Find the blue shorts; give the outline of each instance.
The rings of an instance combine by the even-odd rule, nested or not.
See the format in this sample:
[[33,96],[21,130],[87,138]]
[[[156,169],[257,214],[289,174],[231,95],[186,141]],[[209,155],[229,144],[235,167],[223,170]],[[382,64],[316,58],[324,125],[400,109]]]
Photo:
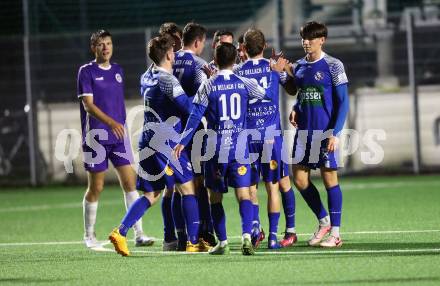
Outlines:
[[[89,162],[85,162],[86,160],[84,156],[84,166],[87,171],[92,173],[106,171],[108,168],[108,161],[110,160],[114,167],[118,167],[126,165],[130,165],[134,162],[132,151],[130,144],[127,144],[127,149],[123,142],[119,143],[106,145],[100,145],[104,148],[101,151],[106,152],[102,154],[98,154],[104,158],[99,162],[93,163]],[[86,144],[82,144],[83,153],[90,152],[92,153],[92,158],[97,158],[97,152],[95,151],[100,151],[99,149],[95,150]],[[122,153],[119,155],[116,153]]]
[[257,184],[260,180],[260,174],[262,177],[264,182],[269,182],[276,183],[282,178],[289,174],[288,165],[283,162],[281,154],[282,144],[282,138],[277,138],[273,143],[273,147],[270,154],[265,154],[264,145],[269,143],[262,143],[264,141],[250,142],[249,147],[249,152],[258,155],[258,159],[251,164],[251,182],[253,185]]
[[136,189],[145,192],[162,191],[165,187],[168,189],[172,189],[176,183],[181,184],[185,183],[193,179],[193,169],[186,151],[183,151],[178,161],[180,164],[182,172],[179,172],[178,168],[171,163],[165,155],[157,152],[145,159],[139,162],[138,175],[137,174]]
[[249,164],[241,164],[234,160],[228,163],[218,163],[217,158],[205,162],[204,167],[204,172],[205,186],[215,192],[226,193],[228,192],[228,186],[234,188],[249,187],[251,184],[251,169]]
[[[323,140],[319,148],[317,148],[317,154],[311,154],[311,140],[307,140],[307,142],[299,142],[302,140],[298,140],[298,131],[295,136],[293,147],[293,151],[292,155],[294,159],[294,164],[303,166],[312,169],[323,168],[334,169],[338,169],[338,166],[336,158],[335,152],[328,152],[327,149],[328,139]],[[303,153],[305,155],[301,158],[300,158]]]

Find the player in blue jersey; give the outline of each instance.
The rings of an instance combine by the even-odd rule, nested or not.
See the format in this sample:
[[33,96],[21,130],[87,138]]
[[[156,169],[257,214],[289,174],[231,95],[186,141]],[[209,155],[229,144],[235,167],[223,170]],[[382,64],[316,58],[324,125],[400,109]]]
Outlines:
[[[175,217],[173,217],[173,210],[172,199],[173,193],[177,191],[174,186],[174,182],[169,180],[166,188],[163,193],[161,207],[162,215],[164,226],[164,232],[163,251],[172,251],[177,249],[178,245],[178,241],[175,232],[175,227],[174,220],[182,224],[184,221],[183,215],[181,209],[181,200],[175,201],[176,205],[175,206],[176,210],[174,213]],[[175,23],[171,22],[166,22],[161,25],[159,29],[159,35],[164,35],[166,34],[171,35],[174,40],[173,50],[176,52],[181,49],[182,45],[182,30]],[[180,251],[186,250],[186,240],[183,240],[179,248]],[[182,231],[182,236],[186,238],[186,233]],[[154,64],[147,70],[151,70]]]
[[[206,29],[202,26],[196,23],[190,22],[184,28],[182,38],[183,48],[176,53],[176,59],[173,68],[173,73],[178,79],[184,90],[188,96],[194,96],[202,83],[207,77],[205,70],[208,66],[207,62],[200,57],[204,49],[206,38]],[[199,201],[201,224],[201,235],[210,245],[215,245],[215,236],[214,236],[207,191],[203,185],[203,177],[200,172],[195,172],[195,181],[197,193]],[[185,238],[187,236],[182,235],[185,228],[182,222],[176,221],[176,228],[178,232],[179,245],[182,245],[182,237]],[[192,157],[192,142],[187,146],[188,152]],[[179,198],[176,192],[172,199],[178,203]],[[179,209],[174,207],[174,214],[179,213]],[[192,162],[199,161],[197,158],[192,158]],[[203,129],[202,123],[198,128]],[[177,204],[173,204],[175,207]],[[196,170],[201,168],[196,168]]]
[[[259,29],[249,29],[244,36],[244,47],[249,58],[233,70],[240,75],[255,79],[266,89],[272,89],[273,98],[262,100],[254,100],[250,102],[247,117],[247,128],[258,130],[260,138],[249,142],[250,152],[258,156],[252,164],[252,185],[250,189],[254,209],[252,241],[256,248],[264,238],[264,230],[260,230],[259,209],[257,194],[257,185],[261,175],[265,184],[268,197],[268,206],[269,230],[268,249],[275,249],[292,245],[296,242],[295,225],[295,198],[290,183],[287,164],[283,163],[281,156],[282,140],[279,104],[279,84],[285,86],[286,90],[292,94],[296,91],[292,86],[293,79],[288,76],[286,72],[279,73],[271,70],[270,60],[263,58],[263,52],[267,46],[264,35]],[[281,190],[282,198],[286,220],[285,238],[278,244],[277,237],[278,222],[280,215],[280,199],[279,190]]]
[[[298,163],[293,166],[294,183],[308,205],[314,213],[319,221],[319,225],[317,230],[307,243],[312,246],[333,247],[341,246],[342,242],[339,231],[341,219],[342,201],[342,193],[338,181],[337,170],[338,136],[343,128],[347,116],[349,104],[348,91],[348,82],[344,67],[341,61],[325,53],[322,48],[327,36],[327,29],[325,25],[315,22],[309,22],[301,28],[302,45],[306,53],[305,57],[297,61],[293,66],[293,71],[298,92],[298,97],[290,116],[290,121],[297,129],[293,150],[294,158]],[[322,178],[328,195],[328,205],[330,217],[321,201],[318,191],[310,179],[310,169],[320,168]]]
[[[99,30],[91,35],[91,48],[96,60],[82,66],[78,71],[77,94],[81,102],[80,107],[81,121],[83,140],[82,145],[85,158],[85,168],[87,172],[88,186],[83,201],[84,231],[84,241],[87,247],[91,248],[100,247],[95,234],[95,227],[99,196],[103,190],[105,173],[108,168],[109,159],[116,169],[121,186],[124,191],[126,209],[140,196],[135,188],[135,175],[131,166],[132,162],[132,150],[124,128],[126,117],[123,86],[123,70],[117,63],[110,62],[113,52],[112,38],[110,32],[103,30]],[[134,226],[136,246],[151,245],[154,241],[142,233],[142,221],[138,221]],[[119,156],[118,153],[122,153],[126,156]]]
[[128,229],[144,214],[146,210],[158,200],[161,192],[168,184],[169,179],[175,182],[182,198],[182,207],[188,234],[187,252],[198,252],[207,251],[208,247],[203,241],[199,242],[199,218],[198,205],[195,193],[191,163],[185,149],[178,161],[171,158],[172,149],[179,139],[182,126],[180,118],[185,114],[189,114],[192,104],[177,80],[172,74],[172,65],[174,61],[173,40],[169,35],[152,38],[148,45],[148,54],[155,64],[151,73],[147,71],[141,78],[141,91],[144,98],[145,110],[143,131],[139,141],[140,160],[136,185],[138,189],[143,191],[144,195],[137,200],[127,212],[120,225],[111,232],[109,238],[118,253],[124,256],[130,255],[125,237]]
[[174,41],[173,50],[176,52],[182,48],[182,31],[176,23],[172,22],[165,22],[160,26],[159,31],[159,35],[164,35],[166,34],[171,35]]
[[[215,48],[221,43],[233,43],[234,39],[233,33],[229,31],[225,30],[218,30],[214,33],[212,41],[212,48],[215,52]],[[213,59],[208,65],[212,74],[219,70]]]
[[245,78],[234,74],[232,70],[237,54],[236,47],[229,43],[222,43],[216,47],[214,58],[219,68],[219,72],[203,84],[196,95],[193,102],[194,106],[184,132],[191,131],[190,135],[183,138],[180,144],[175,147],[175,153],[178,158],[181,152],[191,139],[198,126],[203,115],[206,114],[208,125],[208,130],[213,130],[216,135],[208,138],[207,146],[214,149],[214,157],[204,164],[205,185],[209,190],[213,223],[219,242],[209,253],[214,254],[225,254],[229,252],[226,231],[226,219],[222,203],[223,193],[228,192],[228,186],[235,188],[235,192],[239,205],[242,227],[242,255],[251,255],[255,253],[251,242],[252,220],[252,203],[250,199],[249,187],[251,182],[247,131],[242,132],[246,127],[246,115],[249,100],[266,98],[266,91],[253,79]]

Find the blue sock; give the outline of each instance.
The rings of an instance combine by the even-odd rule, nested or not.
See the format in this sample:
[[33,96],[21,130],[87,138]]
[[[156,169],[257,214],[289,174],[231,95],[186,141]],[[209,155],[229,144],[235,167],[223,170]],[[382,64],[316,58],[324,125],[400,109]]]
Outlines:
[[253,228],[257,228],[259,231],[260,225],[259,210],[259,206],[258,204],[254,204],[252,205],[253,211],[253,217],[252,226]]
[[125,215],[121,223],[121,226],[119,227],[119,231],[121,235],[126,236],[129,229],[143,216],[145,212],[151,205],[150,201],[144,196],[141,196],[133,203]]
[[277,240],[278,222],[279,222],[280,214],[281,213],[277,212],[275,213],[268,213],[269,223],[269,240]]
[[199,211],[197,199],[195,195],[182,195],[182,208],[187,229],[188,240],[194,244],[198,243],[199,239],[199,230],[200,224]]
[[318,220],[323,218],[327,216],[328,214],[323,205],[321,201],[319,193],[315,186],[314,186],[312,182],[309,182],[309,187],[304,190],[300,191],[300,193],[306,202],[307,204],[314,213],[316,216]]
[[199,191],[198,196],[199,210],[201,225],[201,231],[205,232],[209,232],[212,233],[213,231],[213,227],[212,223],[211,212],[209,204],[208,193],[207,189],[203,186]]
[[170,197],[165,197],[165,195],[162,199],[161,209],[162,211],[162,215],[164,226],[164,238],[165,242],[170,242],[176,240],[175,229],[172,213],[172,198]]
[[183,216],[182,208],[181,197],[180,193],[176,192],[174,192],[172,196],[172,212],[174,224],[175,226],[179,241],[186,241],[185,222]]
[[251,200],[243,200],[239,202],[239,208],[242,224],[242,234],[246,233],[251,234],[252,230],[253,207]]
[[287,192],[281,192],[282,200],[286,223],[286,229],[295,227],[295,209],[296,205],[294,192],[292,188]]
[[339,185],[337,185],[328,189],[327,188],[328,200],[328,205],[330,216],[331,225],[339,227],[340,225],[341,220],[342,200],[342,192]]
[[214,203],[216,204],[211,204],[211,211],[213,224],[217,237],[219,241],[223,241],[227,240],[226,225],[226,218],[224,210],[222,203]]

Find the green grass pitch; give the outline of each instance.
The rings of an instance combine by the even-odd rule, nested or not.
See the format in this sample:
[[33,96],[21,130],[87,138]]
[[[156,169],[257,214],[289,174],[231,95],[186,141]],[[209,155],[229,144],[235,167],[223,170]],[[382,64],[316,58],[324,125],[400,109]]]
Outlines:
[[[336,285],[440,285],[440,176],[398,176],[391,177],[342,178],[341,185],[344,195],[342,226],[343,248],[325,249],[306,247],[306,239],[316,228],[316,221],[300,195],[296,191],[296,223],[299,241],[296,246],[278,251],[268,251],[265,240],[255,256],[243,257],[239,249],[240,224],[237,204],[232,192],[225,196],[225,209],[227,213],[227,227],[232,249],[231,255],[214,257],[205,254],[161,253],[162,221],[159,205],[155,205],[143,218],[145,233],[158,239],[153,247],[137,248],[130,242],[131,257],[122,257],[111,251],[111,245],[106,245],[108,252],[89,251],[82,243],[82,201],[84,187],[69,187],[55,186],[32,189],[28,188],[4,189],[0,190],[0,285],[35,284],[112,285]],[[105,240],[109,232],[119,223],[125,212],[122,194],[118,186],[107,186],[100,199],[97,223],[97,235],[99,240]],[[260,212],[263,226],[267,231],[266,193],[260,188],[259,195],[261,205]],[[313,180],[320,189],[321,197],[326,201],[326,194],[318,178]],[[280,221],[279,234],[284,228],[283,214]]]

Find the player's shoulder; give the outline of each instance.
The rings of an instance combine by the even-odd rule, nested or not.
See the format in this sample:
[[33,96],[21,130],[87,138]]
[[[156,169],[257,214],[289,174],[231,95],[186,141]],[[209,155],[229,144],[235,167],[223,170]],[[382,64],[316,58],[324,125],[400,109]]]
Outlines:
[[202,67],[208,65],[207,61],[200,57],[194,54],[192,55],[196,66],[198,67]]
[[178,81],[176,77],[172,74],[168,72],[155,68],[157,69],[153,69],[153,77],[157,78],[158,81],[160,85],[174,85],[179,82]]
[[342,61],[334,57],[333,57],[326,54],[324,56],[324,60],[327,64],[333,81],[333,83],[335,86],[349,82],[348,81],[348,80]]
[[294,72],[295,72],[297,68],[301,68],[300,67],[307,64],[306,58],[305,57],[301,57],[303,58],[298,59],[295,61],[291,63],[293,73]]
[[123,70],[121,66],[117,63],[115,62],[111,62],[110,65],[111,63],[111,68],[115,70],[116,71],[121,71]]
[[92,62],[89,62],[80,66],[78,70],[79,73],[85,72],[89,72],[92,68],[94,63],[94,61],[90,61]]
[[323,58],[323,59],[327,64],[330,68],[330,69],[337,68],[342,68],[343,70],[343,64],[341,60],[337,58],[327,54],[325,54]]
[[261,58],[259,59],[258,60],[258,64],[264,66],[270,66],[270,59],[265,58]]
[[154,75],[153,70],[154,69],[150,68],[142,74],[140,78],[140,82],[141,86],[145,86],[150,87],[156,85],[157,85],[158,81],[157,77]]
[[235,74],[234,75],[237,79],[238,80],[244,83],[246,85],[244,86],[253,85],[258,85],[258,81],[256,79],[248,77],[242,76]]

